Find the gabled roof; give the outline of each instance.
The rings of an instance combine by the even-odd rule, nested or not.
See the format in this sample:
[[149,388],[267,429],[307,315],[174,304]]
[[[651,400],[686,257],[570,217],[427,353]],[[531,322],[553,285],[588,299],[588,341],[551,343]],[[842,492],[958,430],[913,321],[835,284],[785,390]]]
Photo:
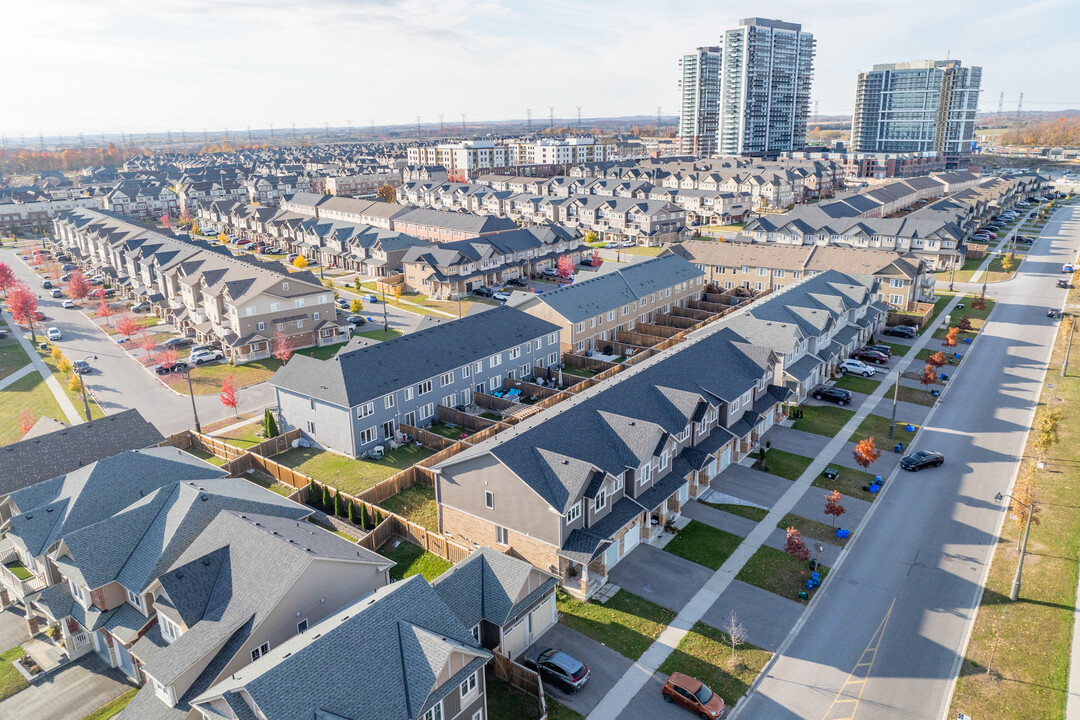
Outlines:
[[535,567],[526,561],[481,546],[465,559],[431,582],[433,586],[446,603],[467,627],[471,628],[483,619],[502,628],[532,605],[537,599],[559,583],[558,577]]

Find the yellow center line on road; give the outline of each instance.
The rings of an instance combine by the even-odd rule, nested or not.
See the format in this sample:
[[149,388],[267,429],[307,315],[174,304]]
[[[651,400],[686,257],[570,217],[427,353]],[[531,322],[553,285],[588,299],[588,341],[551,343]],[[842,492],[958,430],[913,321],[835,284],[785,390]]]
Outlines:
[[[877,653],[895,603],[894,598],[887,611],[852,670],[823,716],[821,720],[854,720],[864,691],[875,661]],[[857,694],[854,686],[858,687]]]

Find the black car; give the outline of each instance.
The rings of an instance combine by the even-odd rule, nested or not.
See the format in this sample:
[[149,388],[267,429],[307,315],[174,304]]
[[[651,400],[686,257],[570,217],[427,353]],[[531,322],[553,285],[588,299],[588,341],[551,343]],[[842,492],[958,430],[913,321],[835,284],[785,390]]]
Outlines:
[[846,405],[852,402],[853,398],[852,393],[846,390],[829,386],[824,386],[815,390],[813,394],[813,398],[820,401],[825,401],[832,402],[840,406]]
[[1070,288],[1070,283],[1068,279],[1062,279],[1058,280],[1056,284],[1058,288],[1063,288],[1067,289]]
[[570,692],[574,692],[582,688],[589,678],[590,672],[588,667],[568,654],[560,650],[549,648],[540,648],[529,654],[525,661],[526,666],[538,671],[546,681],[554,681]]
[[0,340],[6,339],[8,336],[8,331],[5,329],[0,329]]
[[864,349],[868,350],[872,350],[883,354],[890,358],[892,353],[892,348],[888,345],[882,344],[868,345]]
[[916,337],[918,330],[913,326],[903,325],[886,327],[883,333],[884,335],[911,339]]
[[174,363],[162,363],[155,368],[155,373],[159,375],[165,375],[171,373],[184,371],[188,366],[187,362],[179,361]]
[[346,318],[346,322],[353,325],[364,325],[367,321],[364,316],[357,315],[353,315]]
[[904,457],[900,462],[900,467],[909,471],[918,471],[924,468],[933,467],[940,467],[944,461],[944,456],[941,452],[921,450]]
[[494,291],[488,288],[484,287],[479,287],[472,291],[472,295],[473,294],[480,297],[486,297],[490,298],[494,295]]
[[339,307],[346,310],[350,308],[351,304],[349,300],[344,298],[339,298],[336,302]]
[[514,277],[507,280],[506,284],[509,285],[521,287],[527,287],[528,283],[524,278],[518,277]]
[[191,346],[193,342],[192,338],[182,337],[175,337],[177,338],[172,338],[162,343],[161,347],[167,349],[177,349]]

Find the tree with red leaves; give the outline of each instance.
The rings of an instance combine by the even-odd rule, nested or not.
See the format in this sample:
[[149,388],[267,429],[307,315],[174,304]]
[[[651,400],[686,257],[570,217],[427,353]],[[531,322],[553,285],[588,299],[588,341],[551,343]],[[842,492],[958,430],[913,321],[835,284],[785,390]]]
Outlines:
[[179,353],[175,348],[169,347],[162,350],[158,355],[157,360],[158,364],[173,365],[179,361]]
[[70,277],[68,285],[68,292],[70,297],[75,300],[82,300],[90,294],[91,290],[91,286],[89,281],[80,271],[74,271]]
[[6,297],[9,290],[15,287],[19,282],[12,268],[5,263],[0,262],[0,289]]
[[981,295],[974,299],[972,303],[972,308],[976,310],[985,310],[986,306],[985,296]]
[[960,318],[957,328],[961,332],[971,332],[973,329],[969,316],[964,316]]
[[20,426],[23,436],[30,431],[35,423],[35,417],[32,411],[25,407],[19,414]]
[[35,326],[37,307],[37,297],[26,284],[19,282],[7,295],[7,301],[8,309],[17,323],[30,327],[33,342],[37,344]]
[[272,341],[272,356],[284,363],[288,362],[293,353],[293,339],[281,330],[278,330],[275,334]]
[[170,217],[167,212],[161,216],[160,220],[162,224],[165,228],[172,228],[172,222]]
[[927,364],[924,369],[920,377],[920,382],[928,387],[931,385],[936,384],[937,380],[937,374],[936,369],[933,365]]
[[786,530],[786,543],[783,551],[795,559],[797,568],[799,563],[809,560],[810,556],[810,552],[803,541],[801,534],[795,527],[788,527]]
[[948,347],[955,347],[957,343],[956,341],[957,335],[959,331],[957,327],[950,327],[947,332],[945,340],[941,345]]
[[874,436],[870,436],[857,443],[854,452],[854,459],[861,467],[866,468],[880,458],[882,452],[876,448],[876,442]]
[[944,354],[940,352],[937,352],[927,358],[927,363],[937,368],[943,367],[948,364],[948,360]]
[[102,297],[95,311],[96,317],[106,319],[110,327],[112,326],[111,317],[115,312],[111,305]]
[[220,400],[225,406],[234,410],[234,417],[237,413],[237,408],[239,400],[236,387],[235,387],[232,374],[229,374],[225,380],[221,383]]
[[574,265],[567,255],[563,255],[558,258],[556,269],[556,274],[559,278],[568,279],[573,276]]
[[44,260],[44,256],[41,249],[37,247],[34,251],[31,262],[32,266],[36,267],[41,264]]
[[833,527],[835,527],[835,519],[838,518],[846,512],[845,507],[841,504],[842,494],[835,490],[825,496],[826,502],[824,513],[833,517]]
[[139,334],[138,340],[137,342],[138,346],[146,351],[148,362],[151,356],[151,353],[157,345],[157,342],[154,336],[143,329]]
[[125,339],[130,339],[139,329],[138,321],[126,312],[121,315],[116,324],[115,327],[119,334],[123,335]]

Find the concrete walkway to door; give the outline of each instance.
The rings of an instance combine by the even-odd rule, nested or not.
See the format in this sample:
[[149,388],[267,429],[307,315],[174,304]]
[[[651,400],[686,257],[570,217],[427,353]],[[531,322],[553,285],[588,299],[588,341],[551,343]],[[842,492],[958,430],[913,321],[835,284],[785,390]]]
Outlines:
[[37,683],[0,702],[0,717],[4,720],[69,720],[82,718],[134,686],[120,672],[107,666],[97,655],[92,652]]

